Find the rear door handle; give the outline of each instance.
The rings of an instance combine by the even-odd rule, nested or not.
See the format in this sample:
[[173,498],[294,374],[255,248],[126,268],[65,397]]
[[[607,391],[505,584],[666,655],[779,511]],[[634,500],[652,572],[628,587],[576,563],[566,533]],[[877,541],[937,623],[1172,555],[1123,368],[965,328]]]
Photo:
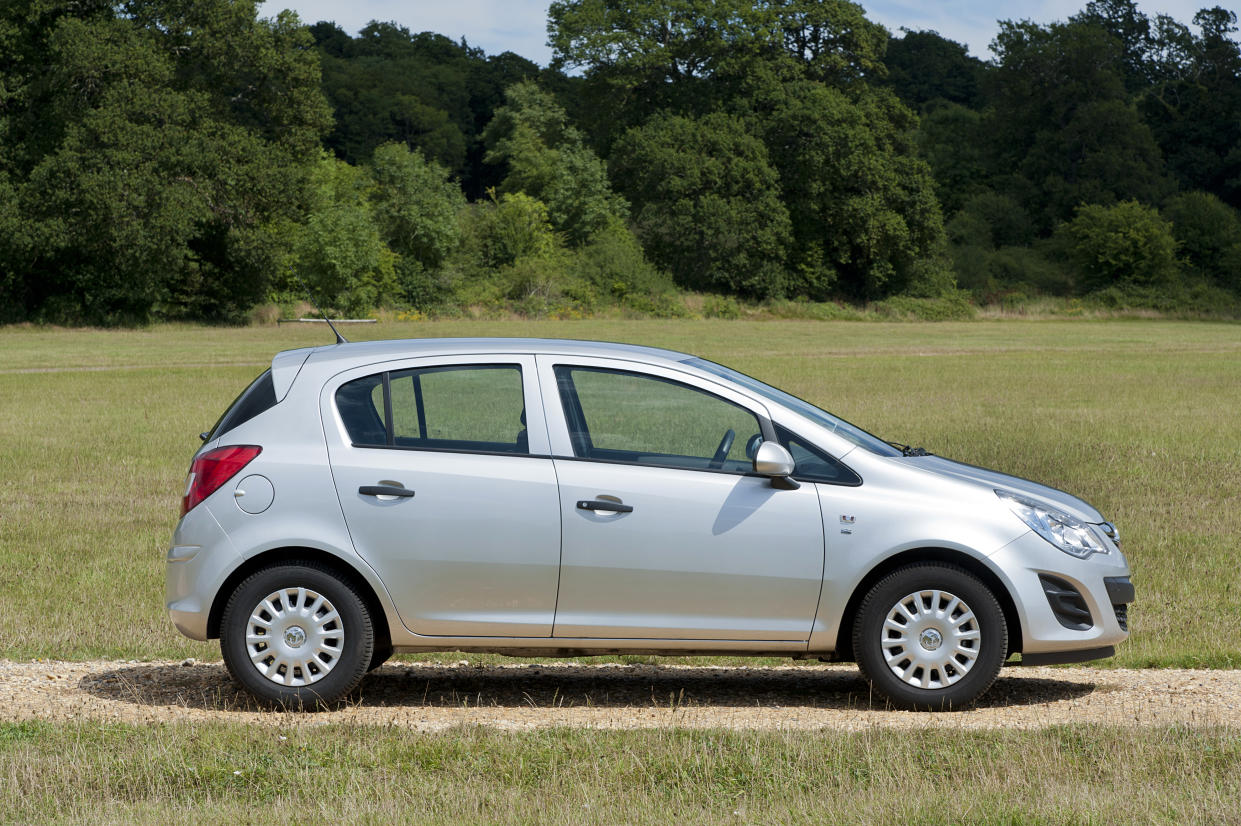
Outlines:
[[358,488],[359,494],[373,496],[389,496],[407,498],[415,496],[415,491],[404,488],[387,485],[363,485]]
[[620,513],[629,513],[634,510],[633,506],[613,501],[612,500],[579,500],[576,505],[578,509],[597,511],[608,511]]

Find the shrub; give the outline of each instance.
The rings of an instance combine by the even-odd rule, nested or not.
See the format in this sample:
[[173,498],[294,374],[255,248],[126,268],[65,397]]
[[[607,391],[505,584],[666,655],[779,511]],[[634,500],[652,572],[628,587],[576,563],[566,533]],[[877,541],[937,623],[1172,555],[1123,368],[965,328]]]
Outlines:
[[880,318],[905,319],[913,319],[925,321],[971,320],[976,317],[976,307],[970,302],[966,293],[961,290],[949,296],[933,298],[919,298],[907,296],[894,296],[870,305],[870,309]]
[[742,316],[742,308],[732,296],[708,295],[704,301],[702,313],[705,318],[736,319]]
[[1214,195],[1203,192],[1191,192],[1174,197],[1165,205],[1162,214],[1171,224],[1172,232],[1188,262],[1196,270],[1219,286],[1241,292],[1241,216]]
[[1085,292],[1116,286],[1160,287],[1173,283],[1180,270],[1176,254],[1177,244],[1170,224],[1153,208],[1131,200],[1111,206],[1093,204],[1079,207],[1073,220],[1064,225],[1071,257],[1076,269],[1080,288]]
[[552,228],[546,206],[540,201],[521,192],[502,195],[484,208],[477,225],[484,266],[497,268],[511,265],[521,258],[542,258],[552,254],[562,246]]
[[655,296],[667,293],[673,289],[671,279],[647,260],[637,239],[621,221],[615,220],[610,222],[584,245],[578,249],[569,265],[576,275],[592,286],[599,294],[612,297],[627,304],[629,299],[641,296]]

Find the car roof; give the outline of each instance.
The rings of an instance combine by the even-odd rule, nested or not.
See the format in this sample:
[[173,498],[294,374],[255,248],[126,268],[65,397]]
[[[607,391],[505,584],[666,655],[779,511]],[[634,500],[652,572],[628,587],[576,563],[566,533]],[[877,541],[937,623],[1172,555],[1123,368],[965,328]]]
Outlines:
[[682,352],[624,343],[585,340],[493,337],[489,338],[433,338],[350,342],[281,353],[277,357],[306,352],[317,366],[333,362],[364,363],[395,358],[435,355],[467,355],[473,353],[547,354],[623,358],[652,362],[681,362],[694,356]]

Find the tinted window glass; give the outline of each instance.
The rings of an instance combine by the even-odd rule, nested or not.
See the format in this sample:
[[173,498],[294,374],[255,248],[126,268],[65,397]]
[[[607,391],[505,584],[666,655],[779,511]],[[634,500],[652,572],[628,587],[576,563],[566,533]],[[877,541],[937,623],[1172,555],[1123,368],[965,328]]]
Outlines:
[[431,368],[390,374],[391,403],[394,444],[400,447],[528,453],[528,442],[526,432],[521,368],[515,365],[469,365]]
[[233,402],[212,428],[208,440],[224,434],[272,407],[277,403],[270,368],[258,376]]
[[746,456],[746,446],[761,430],[758,418],[744,408],[691,386],[649,375],[596,368],[557,366],[555,371],[576,455],[582,458],[704,469],[709,468],[745,472],[752,470],[752,463]]
[[799,479],[845,485],[856,485],[861,483],[861,479],[853,471],[800,437],[777,425],[776,429],[778,438],[794,458],[795,464],[794,477]]
[[382,446],[387,444],[387,432],[385,422],[383,388],[383,373],[347,382],[336,391],[336,404],[352,443],[359,446]]

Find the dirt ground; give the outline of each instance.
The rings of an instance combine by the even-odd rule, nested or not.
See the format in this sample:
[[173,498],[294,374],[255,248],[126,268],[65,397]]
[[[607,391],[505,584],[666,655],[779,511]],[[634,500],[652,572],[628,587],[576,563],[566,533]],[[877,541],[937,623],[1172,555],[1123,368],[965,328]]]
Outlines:
[[562,726],[611,729],[636,728],[832,729],[899,728],[1030,728],[1074,722],[1138,725],[1180,724],[1241,726],[1241,671],[1008,667],[976,707],[954,712],[933,714],[887,710],[870,692],[855,667],[847,665],[796,665],[785,667],[696,667],[672,665],[548,664],[479,665],[463,661],[453,664],[390,663],[367,676],[354,700],[337,710],[313,713],[274,712],[259,707],[231,681],[222,663],[166,662],[0,662],[0,720],[90,720],[140,723],[211,720],[282,726],[333,723],[396,725],[430,732],[465,724],[517,730]]

